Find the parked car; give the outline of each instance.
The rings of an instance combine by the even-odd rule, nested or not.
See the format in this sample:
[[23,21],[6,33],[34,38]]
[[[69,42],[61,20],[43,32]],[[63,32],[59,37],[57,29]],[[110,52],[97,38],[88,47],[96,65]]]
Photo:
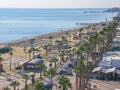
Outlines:
[[69,68],[65,67],[62,69],[61,67],[57,72],[58,75],[63,74],[68,75],[72,75],[72,70]]
[[42,82],[44,83],[44,88],[45,86],[46,90],[50,90],[52,85],[51,84],[51,83],[46,82]]
[[72,75],[72,70],[70,69],[66,69],[65,75]]
[[65,72],[65,69],[59,68],[57,72],[58,75],[63,74],[65,74],[66,70]]

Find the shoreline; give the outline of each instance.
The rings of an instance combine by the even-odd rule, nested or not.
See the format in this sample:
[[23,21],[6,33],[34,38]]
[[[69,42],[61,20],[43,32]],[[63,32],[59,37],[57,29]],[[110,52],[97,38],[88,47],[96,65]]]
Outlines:
[[49,44],[49,36],[52,36],[54,40],[55,38],[57,41],[57,39],[62,37],[63,35],[65,38],[67,32],[69,37],[69,35],[72,35],[77,32],[79,32],[79,31],[82,27],[83,30],[84,31],[88,29],[95,28],[97,28],[95,27],[100,25],[100,27],[102,23],[103,23],[107,24],[105,23],[112,22],[110,21],[107,22],[102,22],[101,24],[101,22],[95,24],[85,25],[87,26],[73,28],[65,30],[58,31],[44,34],[32,37],[25,38],[17,40],[15,40],[7,42],[0,43],[0,45],[7,45],[19,47],[30,47],[30,40],[34,39],[35,41],[34,42],[34,46],[44,46]]

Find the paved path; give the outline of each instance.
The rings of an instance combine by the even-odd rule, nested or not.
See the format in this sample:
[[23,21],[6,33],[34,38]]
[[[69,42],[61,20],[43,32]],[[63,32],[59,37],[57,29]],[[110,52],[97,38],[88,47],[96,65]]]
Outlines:
[[97,80],[93,80],[93,79],[89,82],[91,82],[91,88],[94,88],[94,84],[95,85],[98,87],[94,90],[111,90],[120,89],[120,82],[111,81],[107,81]]

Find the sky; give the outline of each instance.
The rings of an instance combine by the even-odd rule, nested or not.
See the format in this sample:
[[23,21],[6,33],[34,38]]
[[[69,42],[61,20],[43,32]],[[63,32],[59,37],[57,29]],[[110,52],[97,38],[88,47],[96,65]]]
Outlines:
[[116,7],[120,7],[120,0],[0,0],[0,8],[107,8]]

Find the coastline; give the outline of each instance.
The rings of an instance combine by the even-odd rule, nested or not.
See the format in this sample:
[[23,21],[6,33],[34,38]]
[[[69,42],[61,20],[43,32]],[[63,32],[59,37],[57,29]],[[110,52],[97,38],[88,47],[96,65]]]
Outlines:
[[[97,23],[95,24],[90,24],[86,26],[81,27],[73,28],[67,30],[63,30],[55,32],[53,32],[49,33],[36,36],[29,38],[31,37],[27,38],[26,38],[18,40],[11,41],[2,43],[0,43],[0,45],[9,45],[15,47],[13,46],[20,47],[30,47],[30,40],[32,39],[36,40],[34,42],[34,46],[44,46],[49,44],[49,36],[52,36],[53,38],[53,40],[51,41],[55,42],[54,38],[55,40],[56,38],[56,40],[62,37],[63,35],[65,38],[67,32],[69,35],[72,35],[76,33],[79,33],[79,31],[82,27],[83,31],[87,32],[85,31],[89,29],[91,30],[91,28],[96,28],[97,26],[101,26],[101,23]],[[106,22],[105,22],[103,23],[108,23]]]

